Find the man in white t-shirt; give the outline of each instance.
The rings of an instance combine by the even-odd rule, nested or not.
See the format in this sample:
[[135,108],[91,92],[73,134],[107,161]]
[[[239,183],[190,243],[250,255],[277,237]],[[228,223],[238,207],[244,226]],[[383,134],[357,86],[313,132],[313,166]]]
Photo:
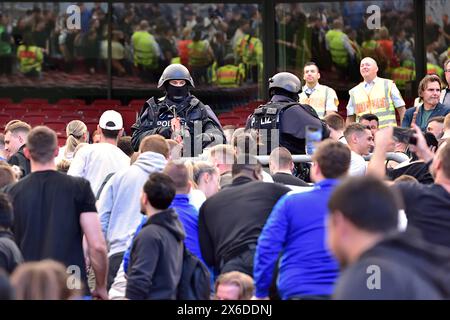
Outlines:
[[351,151],[351,162],[349,172],[349,176],[361,176],[366,174],[367,164],[363,157],[363,156],[368,155],[370,151],[374,146],[374,142],[372,134],[370,130],[365,126],[359,123],[353,123],[348,125],[344,132],[345,138]]
[[130,158],[121,150],[117,146],[117,139],[123,134],[123,120],[121,114],[113,110],[109,110],[104,112],[100,118],[97,129],[101,136],[100,143],[88,145],[80,149],[76,154],[72,162],[68,171],[68,175],[83,177],[89,181],[95,195],[97,195],[98,191],[108,175],[130,166]]

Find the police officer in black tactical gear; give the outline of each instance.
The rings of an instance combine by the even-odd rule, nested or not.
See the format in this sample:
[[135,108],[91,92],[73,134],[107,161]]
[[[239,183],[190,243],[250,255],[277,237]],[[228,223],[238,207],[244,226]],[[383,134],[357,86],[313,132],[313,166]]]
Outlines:
[[141,141],[146,135],[158,134],[163,136],[168,139],[170,138],[183,143],[183,156],[195,156],[202,152],[204,148],[219,144],[226,143],[225,138],[222,128],[218,119],[209,106],[204,104],[189,92],[189,86],[194,87],[194,82],[187,68],[180,64],[171,64],[164,71],[158,83],[158,88],[164,87],[166,95],[158,99],[154,97],[147,100],[140,113],[136,123],[132,127],[132,142],[134,150],[138,150]]
[[[308,105],[303,105],[298,102],[298,95],[301,89],[301,83],[298,77],[291,73],[285,72],[280,72],[269,79],[269,91],[270,101],[265,105],[258,107],[248,119],[246,129],[255,129],[260,131],[260,138],[266,146],[263,150],[270,154],[271,150],[279,146],[285,147],[293,154],[305,154],[305,130],[306,126],[312,126],[322,131],[322,139],[329,138],[329,130],[327,126],[319,117],[314,109]],[[276,129],[278,133],[279,145],[275,145],[272,141],[271,130]]]

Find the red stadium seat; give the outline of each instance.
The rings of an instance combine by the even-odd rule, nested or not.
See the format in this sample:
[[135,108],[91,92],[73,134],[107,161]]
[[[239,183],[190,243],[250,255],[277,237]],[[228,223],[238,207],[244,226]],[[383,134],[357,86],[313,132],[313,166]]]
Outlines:
[[12,121],[12,117],[8,114],[0,114],[0,126],[4,127],[11,119]]
[[65,136],[61,136],[61,135],[57,137],[58,141],[58,146],[61,147],[65,145],[66,141],[66,137]]
[[28,105],[47,105],[49,104],[47,99],[35,98],[26,98],[21,101],[21,104]]
[[47,119],[44,124],[52,129],[58,134],[58,133],[64,135],[65,135],[66,124],[64,121],[56,120],[51,120]]
[[45,122],[46,118],[46,116],[44,115],[30,115],[26,114],[22,119],[23,121],[27,123],[33,127],[36,126],[41,125]]
[[11,104],[13,103],[11,98],[0,98],[0,107],[2,107],[4,105]]
[[229,125],[236,125],[236,126],[240,124],[241,120],[238,116],[221,116],[223,115],[219,116],[219,120],[222,126]]
[[50,119],[58,119],[62,112],[60,109],[54,108],[42,108],[41,111],[41,113],[45,115]]
[[59,99],[56,104],[59,105],[64,106],[62,105],[69,106],[85,106],[86,104],[84,100],[80,99]]
[[131,102],[127,105],[131,108],[139,112],[144,105],[147,100],[143,99],[136,99],[131,101],[129,101]]
[[99,110],[95,108],[81,108],[76,111],[84,117],[82,118],[98,118],[101,114],[101,110]]
[[[113,109],[114,107],[121,106],[121,101],[117,99],[95,99],[91,105],[93,107],[99,107],[102,109],[107,108]],[[108,109],[104,109],[106,110]]]
[[124,108],[116,108],[114,109],[122,115],[125,131],[128,132],[133,124],[136,122],[137,112],[134,110],[127,107],[126,109]]

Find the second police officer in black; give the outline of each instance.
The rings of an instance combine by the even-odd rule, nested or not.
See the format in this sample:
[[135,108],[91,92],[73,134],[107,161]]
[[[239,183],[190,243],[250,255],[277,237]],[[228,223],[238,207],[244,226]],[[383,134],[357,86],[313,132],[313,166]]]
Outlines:
[[158,88],[164,87],[166,95],[160,99],[153,97],[148,99],[142,109],[136,122],[132,127],[132,141],[133,147],[137,152],[141,140],[146,136],[154,134],[158,134],[163,136],[168,139],[170,138],[183,143],[183,156],[195,156],[202,152],[203,149],[217,144],[225,143],[225,138],[222,128],[218,119],[209,106],[204,104],[189,92],[189,86],[194,87],[194,82],[187,68],[180,64],[171,64],[164,71],[158,83]]
[[[301,87],[301,83],[298,77],[291,73],[286,72],[282,72],[274,75],[269,81],[269,92],[270,100],[268,103],[257,108],[249,118],[246,127],[248,129],[257,129],[260,133],[260,138],[266,145],[264,150],[269,154],[275,148],[279,146],[285,147],[293,154],[305,154],[305,137],[306,127],[310,126],[322,131],[322,139],[329,138],[329,130],[326,124],[320,120],[315,110],[310,105],[303,105],[298,102]],[[271,130],[276,129],[278,134],[277,138],[279,145],[272,140]]]

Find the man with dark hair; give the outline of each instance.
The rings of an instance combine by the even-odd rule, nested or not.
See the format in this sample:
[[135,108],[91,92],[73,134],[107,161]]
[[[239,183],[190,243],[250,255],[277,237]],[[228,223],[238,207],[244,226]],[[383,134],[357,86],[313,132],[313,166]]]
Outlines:
[[134,150],[131,143],[131,137],[129,136],[123,136],[118,138],[117,147],[123,151],[128,157],[130,157],[134,154]]
[[436,138],[437,139],[441,139],[444,133],[444,123],[445,117],[443,116],[438,116],[436,117],[430,118],[428,122],[426,131],[433,134]]
[[26,143],[27,137],[31,129],[30,125],[24,122],[16,120],[8,123],[5,129],[5,150],[7,154],[9,164],[18,166],[22,173],[22,178],[30,173],[30,160],[25,157],[23,149],[24,149]]
[[279,184],[262,182],[262,168],[254,156],[243,154],[237,157],[236,163],[232,167],[233,180],[231,184],[205,201],[200,209],[199,222],[199,238],[203,259],[210,267],[214,267],[217,274],[233,271],[239,271],[253,276],[253,259],[258,237],[274,205],[282,195],[286,194],[291,189]]
[[328,140],[320,143],[313,156],[313,164],[311,170],[311,180],[315,182],[314,188],[308,192],[289,194],[283,197],[278,201],[269,217],[259,238],[255,258],[254,275],[256,287],[256,297],[265,298],[269,296],[269,289],[279,254],[282,252],[277,285],[282,299],[325,299],[330,297],[339,269],[335,260],[329,251],[324,241],[326,230],[325,219],[327,212],[326,204],[333,190],[339,184],[339,179],[347,175],[350,164],[350,150],[343,144],[336,141]]
[[3,269],[9,274],[13,272],[17,265],[23,262],[23,258],[21,253],[19,249],[14,241],[14,236],[10,229],[13,225],[13,210],[12,205],[6,194],[0,192],[0,270]]
[[75,178],[56,171],[56,167],[54,159],[58,153],[56,133],[48,127],[38,126],[30,131],[24,153],[31,161],[31,174],[15,184],[7,186],[5,190],[11,197],[14,210],[14,221],[13,228],[16,241],[23,254],[25,261],[35,261],[49,258],[61,262],[67,266],[76,266],[80,272],[81,280],[87,290],[86,268],[83,250],[83,234],[86,241],[88,257],[95,274],[95,290],[91,293],[94,298],[107,299],[106,284],[106,275],[108,264],[106,253],[106,247],[95,205],[95,199],[88,181],[82,178]]
[[104,181],[110,174],[129,167],[130,163],[130,158],[121,150],[117,146],[118,137],[122,136],[123,128],[123,123],[122,116],[117,112],[113,110],[107,110],[101,115],[97,129],[101,133],[100,143],[88,145],[78,150],[73,160],[67,173],[68,175],[82,177],[88,180],[91,184],[92,190],[96,196]]
[[359,123],[352,123],[347,126],[344,132],[344,136],[351,151],[352,156],[349,173],[350,176],[358,176],[366,174],[367,164],[363,156],[368,155],[374,146],[373,137],[370,129],[363,125]]
[[273,150],[270,155],[269,160],[269,166],[270,172],[274,181],[285,185],[292,186],[299,186],[304,187],[309,185],[302,180],[294,176],[292,172],[294,168],[294,164],[291,153],[286,148],[282,147],[278,147]]
[[140,192],[149,175],[154,172],[161,172],[166,165],[169,154],[169,148],[165,139],[159,135],[152,135],[144,138],[141,142],[138,159],[131,166],[116,172],[106,184],[99,199],[98,208],[103,233],[109,246],[109,250],[108,255],[110,264],[108,276],[108,290],[111,285],[118,270],[124,254],[132,237],[133,233],[140,224],[142,217],[140,210],[139,200]]
[[[429,242],[450,248],[450,235],[448,231],[450,227],[450,144],[448,139],[442,143],[435,154],[430,150],[422,133],[419,127],[414,124],[413,127],[415,131],[414,137],[418,140],[416,145],[410,145],[410,149],[428,166],[430,172],[434,178],[434,183],[428,185],[403,183],[396,184],[396,188],[400,190],[404,200],[404,207],[406,215],[408,219],[408,228],[414,228],[420,230],[424,239]],[[383,179],[385,175],[384,162],[386,158],[386,153],[393,139],[392,129],[377,133],[376,139],[376,147],[369,164],[369,173]]]
[[347,142],[344,137],[345,121],[342,117],[342,116],[337,113],[333,112],[325,116],[323,120],[327,124],[330,131],[330,138],[336,141],[338,141],[342,143],[347,144]]
[[181,278],[183,262],[183,241],[186,235],[174,209],[169,208],[176,193],[175,185],[171,178],[162,173],[153,173],[144,185],[141,197],[141,209],[149,218],[133,242],[130,259],[126,292],[126,298],[134,300],[150,299],[155,300],[176,300],[178,284]]
[[[408,300],[437,299],[446,299],[450,297],[449,267],[450,253],[448,249],[427,243],[417,234],[408,232],[402,233],[397,233],[399,200],[396,193],[375,177],[368,176],[350,179],[337,187],[328,204],[330,214],[328,218],[328,240],[332,251],[345,271],[341,274],[334,291],[334,299],[365,300],[392,299]],[[356,197],[355,194],[364,194],[364,197]]]
[[339,101],[335,90],[325,85],[319,84],[320,74],[318,66],[313,62],[309,62],[304,65],[303,72],[303,79],[306,83],[299,95],[299,102],[302,104],[306,104],[312,106],[320,117],[321,118],[328,114],[334,113],[338,111]]
[[369,128],[372,133],[373,137],[379,128],[379,120],[377,116],[374,114],[369,113],[362,115],[359,119],[359,123]]

